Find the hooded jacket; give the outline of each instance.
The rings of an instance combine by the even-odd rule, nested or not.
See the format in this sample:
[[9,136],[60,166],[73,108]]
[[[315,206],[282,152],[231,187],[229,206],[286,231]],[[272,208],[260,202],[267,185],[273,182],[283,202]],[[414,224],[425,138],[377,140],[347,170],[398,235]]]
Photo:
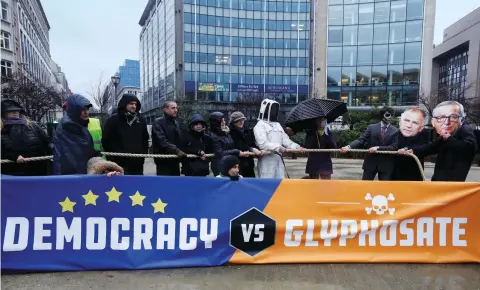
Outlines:
[[[234,123],[230,123],[230,134],[234,143],[234,147],[240,151],[244,151],[251,152],[252,148],[256,148],[255,140],[252,129],[251,131],[244,123],[244,127],[240,129]],[[255,164],[253,156],[248,157],[240,157],[240,172],[243,176],[255,178],[255,172],[254,170]]]
[[221,125],[222,118],[224,118],[224,114],[220,112],[215,112],[210,115],[209,121],[210,125],[211,135],[213,142],[215,158],[212,161],[212,170],[214,175],[218,175],[220,171],[220,167],[221,159],[225,156],[230,155],[239,156],[240,150],[235,148],[235,145],[231,136],[229,133],[222,130]]
[[[129,94],[124,94],[120,100],[117,107],[117,113],[109,117],[105,124],[103,131],[102,144],[105,151],[110,152],[129,153],[144,154],[148,153],[148,145],[149,135],[145,119],[140,115],[141,105],[140,101],[135,95]],[[126,162],[141,162],[143,165],[144,159],[142,158],[128,158],[109,156],[108,160],[119,163],[119,165],[124,166]],[[126,106],[133,101],[137,102],[136,114],[132,115],[126,111]]]
[[57,125],[56,132],[54,136],[54,175],[87,174],[87,165],[89,158],[101,155],[94,150],[92,138],[88,130],[88,121],[81,120],[81,113],[84,109],[92,106],[88,99],[78,94],[73,94],[68,99],[68,104],[66,113]]
[[[8,99],[9,100],[3,100],[1,105],[2,115],[1,142],[1,151],[2,159],[8,159],[16,162],[19,156],[23,156],[24,158],[51,155],[52,149],[51,139],[41,127],[37,123],[25,120],[25,117],[17,118],[6,118],[5,114],[9,111],[19,111],[24,114],[23,108],[16,101]],[[2,165],[2,174],[32,176],[47,175],[47,165],[45,161],[41,162],[37,161],[32,163],[27,164],[11,163]]]
[[[183,137],[181,149],[184,153],[191,154],[199,155],[202,151],[206,154],[213,154],[213,143],[211,138],[208,134],[204,133],[207,128],[207,124],[203,118],[200,114],[194,114],[191,119],[188,125],[188,131],[181,137]],[[209,163],[211,162],[208,160],[202,160],[198,158],[187,158],[183,163],[182,170],[184,175],[189,176],[206,176],[210,174]],[[199,132],[195,131],[193,128],[196,123],[202,123],[205,131]]]

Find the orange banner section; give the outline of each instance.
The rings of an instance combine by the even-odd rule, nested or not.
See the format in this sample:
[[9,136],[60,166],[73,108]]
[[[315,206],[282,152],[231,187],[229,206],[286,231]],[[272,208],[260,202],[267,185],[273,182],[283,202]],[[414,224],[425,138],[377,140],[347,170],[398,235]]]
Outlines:
[[352,262],[366,263],[375,262],[402,262],[441,263],[480,262],[480,183],[406,182],[350,181],[283,180],[263,212],[276,221],[275,243],[253,257],[237,250],[231,259],[230,263],[297,263]]

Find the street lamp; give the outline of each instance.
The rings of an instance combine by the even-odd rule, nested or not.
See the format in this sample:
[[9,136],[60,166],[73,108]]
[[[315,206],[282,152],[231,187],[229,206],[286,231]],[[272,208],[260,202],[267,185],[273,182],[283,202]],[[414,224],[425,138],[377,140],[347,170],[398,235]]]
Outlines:
[[114,99],[116,102],[117,94],[117,87],[120,82],[120,77],[118,76],[113,76],[112,75],[111,80],[113,84],[115,89],[115,94]]

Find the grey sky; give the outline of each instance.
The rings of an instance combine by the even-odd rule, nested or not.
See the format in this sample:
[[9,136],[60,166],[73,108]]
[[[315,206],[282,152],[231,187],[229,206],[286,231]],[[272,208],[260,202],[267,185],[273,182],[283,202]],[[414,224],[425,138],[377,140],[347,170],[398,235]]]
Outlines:
[[[138,49],[140,28],[138,21],[148,0],[43,0],[41,1],[51,27],[50,34],[50,45],[52,58],[61,66],[67,77],[71,90],[75,93],[85,93],[89,91],[92,84],[97,84],[99,77],[103,73],[104,81],[108,81],[125,59],[139,59]],[[480,0],[437,0],[435,31],[435,43],[441,43],[443,29],[457,21],[462,17],[480,6]]]

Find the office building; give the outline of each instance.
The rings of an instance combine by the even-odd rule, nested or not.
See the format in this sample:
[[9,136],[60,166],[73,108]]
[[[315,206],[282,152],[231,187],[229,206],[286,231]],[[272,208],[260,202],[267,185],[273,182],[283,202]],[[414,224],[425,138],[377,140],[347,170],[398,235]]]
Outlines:
[[417,105],[419,92],[428,93],[430,87],[431,59],[435,10],[435,0],[329,0],[331,1],[316,1],[315,14],[314,51],[315,55],[312,72],[315,94],[333,99],[342,100],[352,107],[358,106],[363,107],[387,105],[398,106]]
[[443,33],[443,42],[435,47],[433,51],[433,64],[431,90],[433,94],[447,94],[441,97],[448,97],[457,100],[475,98],[480,98],[480,8],[477,9],[445,29]]
[[253,95],[257,98],[273,97],[282,103],[294,104],[307,98],[309,93],[310,1],[258,1],[192,0],[180,1],[170,0],[160,1],[150,0],[145,9],[139,23],[142,27],[140,38],[140,71],[143,111],[147,117],[152,116],[165,99],[184,98],[188,100],[205,101],[216,103],[234,102]]
[[15,10],[11,0],[1,0],[1,29],[0,34],[1,60],[1,75],[13,75],[16,68],[16,63],[17,53],[15,49],[14,39],[15,35],[14,19],[14,14],[13,14]]
[[111,113],[118,103],[122,95],[127,93],[132,94],[139,96],[140,88],[140,64],[138,60],[125,59],[124,64],[120,66],[115,74],[115,76],[119,77],[119,83],[116,89],[112,82],[108,83],[103,93],[106,99],[107,97],[109,101],[107,107],[108,113]]

